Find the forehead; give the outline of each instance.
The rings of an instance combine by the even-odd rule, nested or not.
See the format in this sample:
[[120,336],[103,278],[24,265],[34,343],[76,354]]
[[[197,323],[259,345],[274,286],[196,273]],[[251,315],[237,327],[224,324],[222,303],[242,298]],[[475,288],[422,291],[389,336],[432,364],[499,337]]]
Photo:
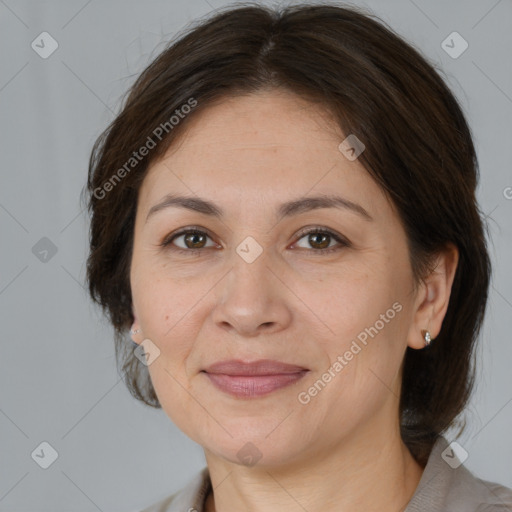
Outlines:
[[152,165],[146,175],[140,193],[142,203],[153,202],[166,192],[177,190],[212,196],[225,194],[248,195],[282,200],[284,192],[294,197],[313,191],[318,193],[345,192],[349,194],[363,194],[373,202],[385,200],[382,191],[359,162],[347,160],[338,147],[346,136],[325,109],[318,104],[309,102],[289,92],[277,91],[266,91],[243,96],[229,97],[194,114],[183,133],[173,143],[162,159]]

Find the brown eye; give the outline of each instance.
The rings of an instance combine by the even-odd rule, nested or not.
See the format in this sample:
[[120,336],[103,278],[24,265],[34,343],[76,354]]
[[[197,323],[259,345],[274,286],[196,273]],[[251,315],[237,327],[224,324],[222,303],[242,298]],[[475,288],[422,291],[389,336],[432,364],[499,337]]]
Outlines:
[[324,249],[328,247],[329,246],[331,237],[327,234],[317,233],[313,233],[308,235],[308,243],[309,243],[314,247],[320,249]]
[[[186,254],[200,253],[204,249],[219,246],[212,241],[211,245],[207,245],[207,241],[212,238],[204,231],[196,228],[189,228],[173,234],[166,238],[160,245],[174,251]],[[327,229],[321,228],[314,228],[302,232],[298,240],[307,239],[307,243],[310,247],[302,247],[310,252],[320,255],[330,253],[350,246],[350,242],[339,235]]]
[[[197,250],[200,250],[217,245],[213,243],[209,245],[206,245],[209,235],[203,231],[196,229],[187,229],[174,234],[167,238],[162,242],[161,246],[166,247],[181,252],[187,252],[191,253]],[[179,240],[179,244],[175,242]]]
[[[319,228],[314,228],[305,231],[300,234],[299,241],[305,238],[309,247],[304,247],[305,249],[309,249],[309,251],[320,254],[324,254],[339,250],[345,247],[351,246],[349,242],[340,236],[327,229]],[[332,241],[337,242],[337,244],[331,245]]]
[[191,233],[184,234],[184,242],[187,247],[191,249],[201,248],[204,246],[206,238],[204,234],[196,232]]

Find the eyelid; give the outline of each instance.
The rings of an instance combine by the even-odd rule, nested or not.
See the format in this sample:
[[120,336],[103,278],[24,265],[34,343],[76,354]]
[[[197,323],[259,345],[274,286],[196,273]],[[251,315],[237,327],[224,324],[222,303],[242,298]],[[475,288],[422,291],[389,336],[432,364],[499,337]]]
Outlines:
[[310,225],[312,226],[307,226],[301,229],[295,236],[298,240],[299,239],[308,234],[315,233],[323,233],[330,234],[334,238],[341,242],[348,244],[350,243],[346,238],[332,229],[324,226],[318,225]]
[[[295,240],[294,244],[307,235],[317,233],[322,233],[331,236],[338,244],[337,246],[321,249],[303,249],[311,253],[316,253],[319,255],[330,253],[345,247],[350,247],[351,243],[348,239],[329,228],[319,225],[305,226],[294,236]],[[197,232],[205,235],[213,240],[213,237],[207,229],[200,226],[191,225],[180,229],[166,236],[159,245],[165,249],[172,245],[174,240],[179,237],[190,233]],[[191,254],[203,251],[209,247],[186,249],[175,246],[171,249],[178,252]]]
[[296,236],[296,240],[294,244],[296,243],[305,236],[310,234],[321,233],[329,235],[333,239],[339,244],[337,246],[329,247],[325,249],[304,249],[311,253],[317,253],[318,255],[327,254],[339,250],[344,247],[351,247],[352,245],[350,241],[346,238],[330,228],[322,226],[316,225],[312,226],[308,226],[300,230]]
[[[159,245],[165,248],[172,244],[173,241],[180,236],[186,235],[190,233],[198,232],[207,236],[213,240],[213,236],[211,234],[207,229],[200,226],[195,226],[194,225],[181,228],[174,232],[164,237],[162,241]],[[205,249],[184,249],[179,247],[175,247],[172,249],[185,252],[191,252],[204,250]]]

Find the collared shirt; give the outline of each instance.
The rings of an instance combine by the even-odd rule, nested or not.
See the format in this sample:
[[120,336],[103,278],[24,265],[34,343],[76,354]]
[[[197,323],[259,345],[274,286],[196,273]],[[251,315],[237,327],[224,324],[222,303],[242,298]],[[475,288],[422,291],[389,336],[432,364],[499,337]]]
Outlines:
[[[512,490],[499,484],[483,480],[476,477],[461,463],[456,454],[444,437],[440,436],[434,445],[416,490],[404,512],[512,512]],[[204,512],[205,501],[211,489],[211,484],[208,468],[204,467],[184,488],[165,499],[143,510],[142,512]]]

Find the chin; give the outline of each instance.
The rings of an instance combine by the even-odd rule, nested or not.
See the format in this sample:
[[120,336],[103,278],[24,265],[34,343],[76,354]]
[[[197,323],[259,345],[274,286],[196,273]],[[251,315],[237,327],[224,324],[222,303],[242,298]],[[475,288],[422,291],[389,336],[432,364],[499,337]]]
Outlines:
[[266,421],[259,419],[250,421],[246,418],[223,422],[223,426],[228,430],[229,434],[219,427],[218,434],[213,438],[206,438],[200,435],[193,439],[207,451],[230,462],[243,466],[274,467],[289,464],[304,456],[305,452],[314,440],[304,432],[303,424],[300,429],[294,429],[292,424],[285,425],[292,417],[282,420],[285,416],[277,422],[275,417],[269,417]]

